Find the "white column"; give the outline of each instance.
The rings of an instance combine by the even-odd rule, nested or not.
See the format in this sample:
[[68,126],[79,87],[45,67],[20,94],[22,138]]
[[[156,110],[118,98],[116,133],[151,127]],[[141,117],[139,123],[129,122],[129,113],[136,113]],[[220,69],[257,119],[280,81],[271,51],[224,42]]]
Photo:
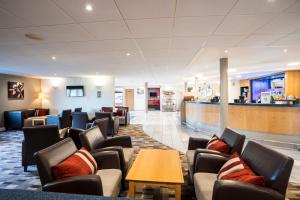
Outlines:
[[145,87],[144,92],[145,90],[145,111],[147,114],[148,110],[148,94],[149,96],[148,91],[148,82],[145,82],[144,87]]
[[228,71],[228,58],[220,58],[220,131],[223,132],[223,131],[228,125]]

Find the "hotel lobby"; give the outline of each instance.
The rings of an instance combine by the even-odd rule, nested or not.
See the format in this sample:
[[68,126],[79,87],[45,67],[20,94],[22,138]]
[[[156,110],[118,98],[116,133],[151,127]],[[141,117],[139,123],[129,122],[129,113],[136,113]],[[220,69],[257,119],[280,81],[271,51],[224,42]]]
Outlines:
[[11,200],[63,200],[67,199],[82,200],[152,199],[173,200],[296,200],[300,198],[300,0],[0,0],[0,199]]

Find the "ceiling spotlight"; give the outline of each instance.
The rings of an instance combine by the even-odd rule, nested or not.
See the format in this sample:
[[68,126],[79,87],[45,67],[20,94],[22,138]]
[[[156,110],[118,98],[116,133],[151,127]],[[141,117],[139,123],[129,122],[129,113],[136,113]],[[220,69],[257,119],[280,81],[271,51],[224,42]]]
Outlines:
[[288,52],[288,49],[284,49],[283,52],[286,53]]
[[230,52],[227,50],[228,49],[224,50],[224,53],[228,54]]
[[92,5],[90,4],[86,4],[85,9],[88,11],[92,11],[93,9]]
[[126,53],[126,56],[130,56],[131,55],[128,51],[128,53]]
[[100,72],[96,72],[96,75],[100,74],[98,73]]
[[52,60],[56,60],[56,56],[52,56],[52,58],[51,56]]
[[57,76],[57,74],[55,73],[52,75]]

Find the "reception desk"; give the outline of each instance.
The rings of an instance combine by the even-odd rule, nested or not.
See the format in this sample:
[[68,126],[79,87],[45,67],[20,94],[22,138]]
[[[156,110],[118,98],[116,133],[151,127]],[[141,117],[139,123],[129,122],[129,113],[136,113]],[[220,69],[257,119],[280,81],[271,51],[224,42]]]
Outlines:
[[[230,103],[228,106],[228,127],[242,130],[251,131],[274,134],[300,135],[300,105],[276,104],[242,104]],[[190,124],[201,124],[210,126],[214,126],[218,127],[220,124],[220,106],[218,103],[200,102],[186,102],[185,105],[186,118],[186,122]]]

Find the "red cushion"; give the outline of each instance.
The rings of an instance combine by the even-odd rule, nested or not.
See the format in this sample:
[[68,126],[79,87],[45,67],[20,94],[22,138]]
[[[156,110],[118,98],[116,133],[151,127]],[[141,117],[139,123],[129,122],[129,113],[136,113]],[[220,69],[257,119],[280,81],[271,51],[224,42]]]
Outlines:
[[222,153],[227,154],[230,150],[230,146],[227,144],[217,136],[215,134],[208,143],[206,148],[212,150],[218,151]]
[[252,184],[260,186],[265,186],[265,178],[262,176],[257,176],[251,169],[240,157],[237,153],[234,153],[224,165],[223,165],[218,174],[218,179],[221,180],[227,180],[238,181]]
[[116,115],[119,116],[125,116],[125,110],[120,110],[120,109],[116,111]]
[[94,174],[98,167],[97,168],[97,163],[90,153],[84,148],[82,148],[65,160],[53,167],[52,168],[52,172],[56,180],[57,180],[69,177],[79,176],[83,176],[87,175]]

